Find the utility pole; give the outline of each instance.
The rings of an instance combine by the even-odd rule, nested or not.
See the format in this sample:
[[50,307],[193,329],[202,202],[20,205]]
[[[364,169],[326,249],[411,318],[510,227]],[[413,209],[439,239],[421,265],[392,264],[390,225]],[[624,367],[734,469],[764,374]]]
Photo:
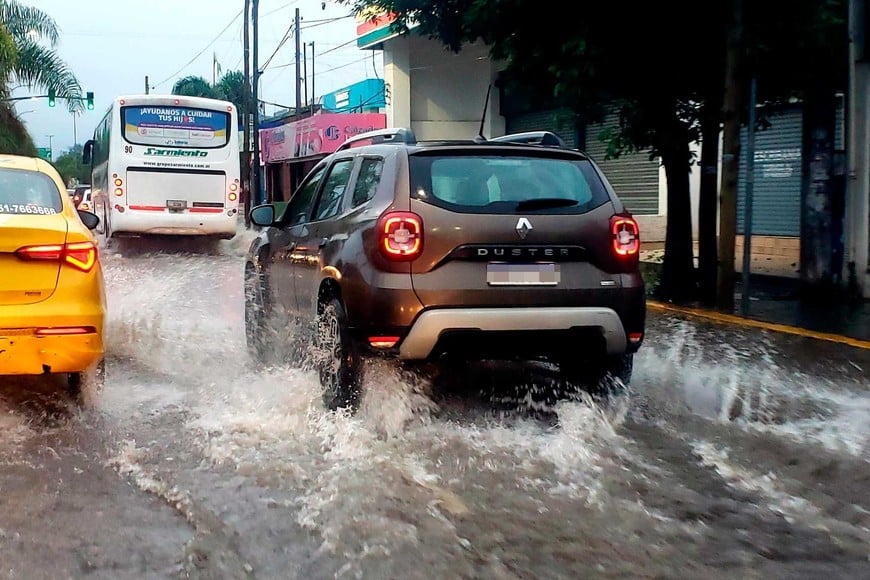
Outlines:
[[253,135],[254,156],[252,166],[252,188],[257,204],[262,203],[263,199],[262,190],[260,180],[260,147],[259,124],[259,101],[258,88],[260,75],[258,55],[259,35],[258,13],[259,7],[259,0],[252,0],[253,58]]
[[243,50],[244,70],[244,95],[242,105],[243,133],[243,151],[240,170],[244,194],[244,219],[246,228],[250,228],[250,211],[252,207],[251,201],[250,162],[250,97],[251,93],[250,70],[250,36],[249,32],[250,24],[250,0],[244,0]]
[[314,47],[314,41],[310,41],[311,51],[311,57],[312,61],[311,72],[311,96],[312,106],[316,104],[315,81],[315,65],[314,54],[315,56]]
[[76,120],[77,114],[78,113],[74,112],[72,114],[73,118],[74,140],[74,146],[78,144],[77,135],[77,125]]
[[750,86],[749,111],[747,130],[747,161],[745,177],[744,221],[742,274],[741,311],[743,316],[748,316],[750,309],[750,287],[752,228],[753,210],[754,174],[756,103],[756,80],[753,76]]
[[295,36],[295,68],[296,72],[295,76],[296,80],[295,88],[296,94],[296,108],[295,115],[298,120],[301,113],[301,104],[302,96],[301,79],[300,46],[300,38],[301,34],[300,25],[300,12],[299,8],[295,8],[295,22],[294,26]]
[[149,77],[147,74],[145,77],[145,93],[146,95],[150,93],[150,88]]
[[304,105],[307,109],[309,107],[308,88],[307,60],[307,44],[303,43],[302,47],[303,49],[303,68],[304,90]]
[[722,184],[720,192],[719,262],[717,292],[717,305],[720,310],[728,312],[734,309],[735,263],[735,249],[737,214],[737,197],[740,142],[741,110],[741,87],[739,69],[742,59],[742,0],[731,0],[730,5],[726,48],[725,77],[725,93],[723,111],[723,137]]

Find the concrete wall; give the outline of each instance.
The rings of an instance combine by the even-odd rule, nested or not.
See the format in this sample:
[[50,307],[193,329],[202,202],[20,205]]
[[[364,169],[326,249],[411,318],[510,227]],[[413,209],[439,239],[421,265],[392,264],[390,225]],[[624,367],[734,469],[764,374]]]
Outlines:
[[[419,140],[458,139],[472,138],[478,135],[488,85],[495,82],[499,69],[490,59],[486,47],[479,45],[467,46],[460,54],[454,54],[437,42],[413,35],[391,39],[384,46],[385,80],[390,86],[391,100],[387,108],[387,124],[391,127],[411,127]],[[492,87],[484,129],[486,136],[503,135],[505,130],[504,118],[499,115],[498,90]]]

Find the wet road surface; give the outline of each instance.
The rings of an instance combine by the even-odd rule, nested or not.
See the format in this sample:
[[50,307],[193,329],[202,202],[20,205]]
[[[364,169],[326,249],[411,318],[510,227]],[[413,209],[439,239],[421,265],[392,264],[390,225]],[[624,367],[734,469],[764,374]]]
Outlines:
[[554,404],[547,397],[551,369],[487,364],[470,365],[422,380],[384,362],[370,365],[361,412],[355,417],[323,411],[314,373],[285,364],[258,370],[248,360],[244,343],[241,281],[245,235],[208,254],[107,252],[104,258],[109,297],[107,386],[86,409],[76,409],[56,383],[0,378],[0,578],[606,578],[870,578],[870,352],[795,337],[703,323],[650,312],[647,342],[636,359],[631,394],[605,407],[584,400]]

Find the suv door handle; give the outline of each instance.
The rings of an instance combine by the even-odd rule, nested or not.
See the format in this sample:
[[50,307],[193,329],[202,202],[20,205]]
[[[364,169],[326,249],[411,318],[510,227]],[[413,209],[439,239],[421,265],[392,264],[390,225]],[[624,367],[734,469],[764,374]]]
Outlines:
[[328,237],[322,237],[319,243],[319,247],[322,248],[328,243],[329,239]]

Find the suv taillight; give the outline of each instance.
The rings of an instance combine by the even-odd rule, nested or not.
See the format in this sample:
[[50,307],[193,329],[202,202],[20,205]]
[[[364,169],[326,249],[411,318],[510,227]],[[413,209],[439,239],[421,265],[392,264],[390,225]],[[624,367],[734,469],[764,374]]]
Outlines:
[[20,248],[15,252],[19,259],[27,261],[47,261],[60,262],[74,267],[84,272],[89,272],[97,262],[97,248],[93,242],[78,242],[65,244],[30,246]]
[[637,256],[640,248],[639,228],[635,218],[624,216],[613,216],[610,221],[611,225],[612,242],[614,251],[619,257],[632,257]]
[[423,225],[421,217],[412,212],[392,211],[386,213],[379,218],[378,225],[378,241],[379,249],[384,256],[392,261],[412,261],[421,255],[423,247]]

